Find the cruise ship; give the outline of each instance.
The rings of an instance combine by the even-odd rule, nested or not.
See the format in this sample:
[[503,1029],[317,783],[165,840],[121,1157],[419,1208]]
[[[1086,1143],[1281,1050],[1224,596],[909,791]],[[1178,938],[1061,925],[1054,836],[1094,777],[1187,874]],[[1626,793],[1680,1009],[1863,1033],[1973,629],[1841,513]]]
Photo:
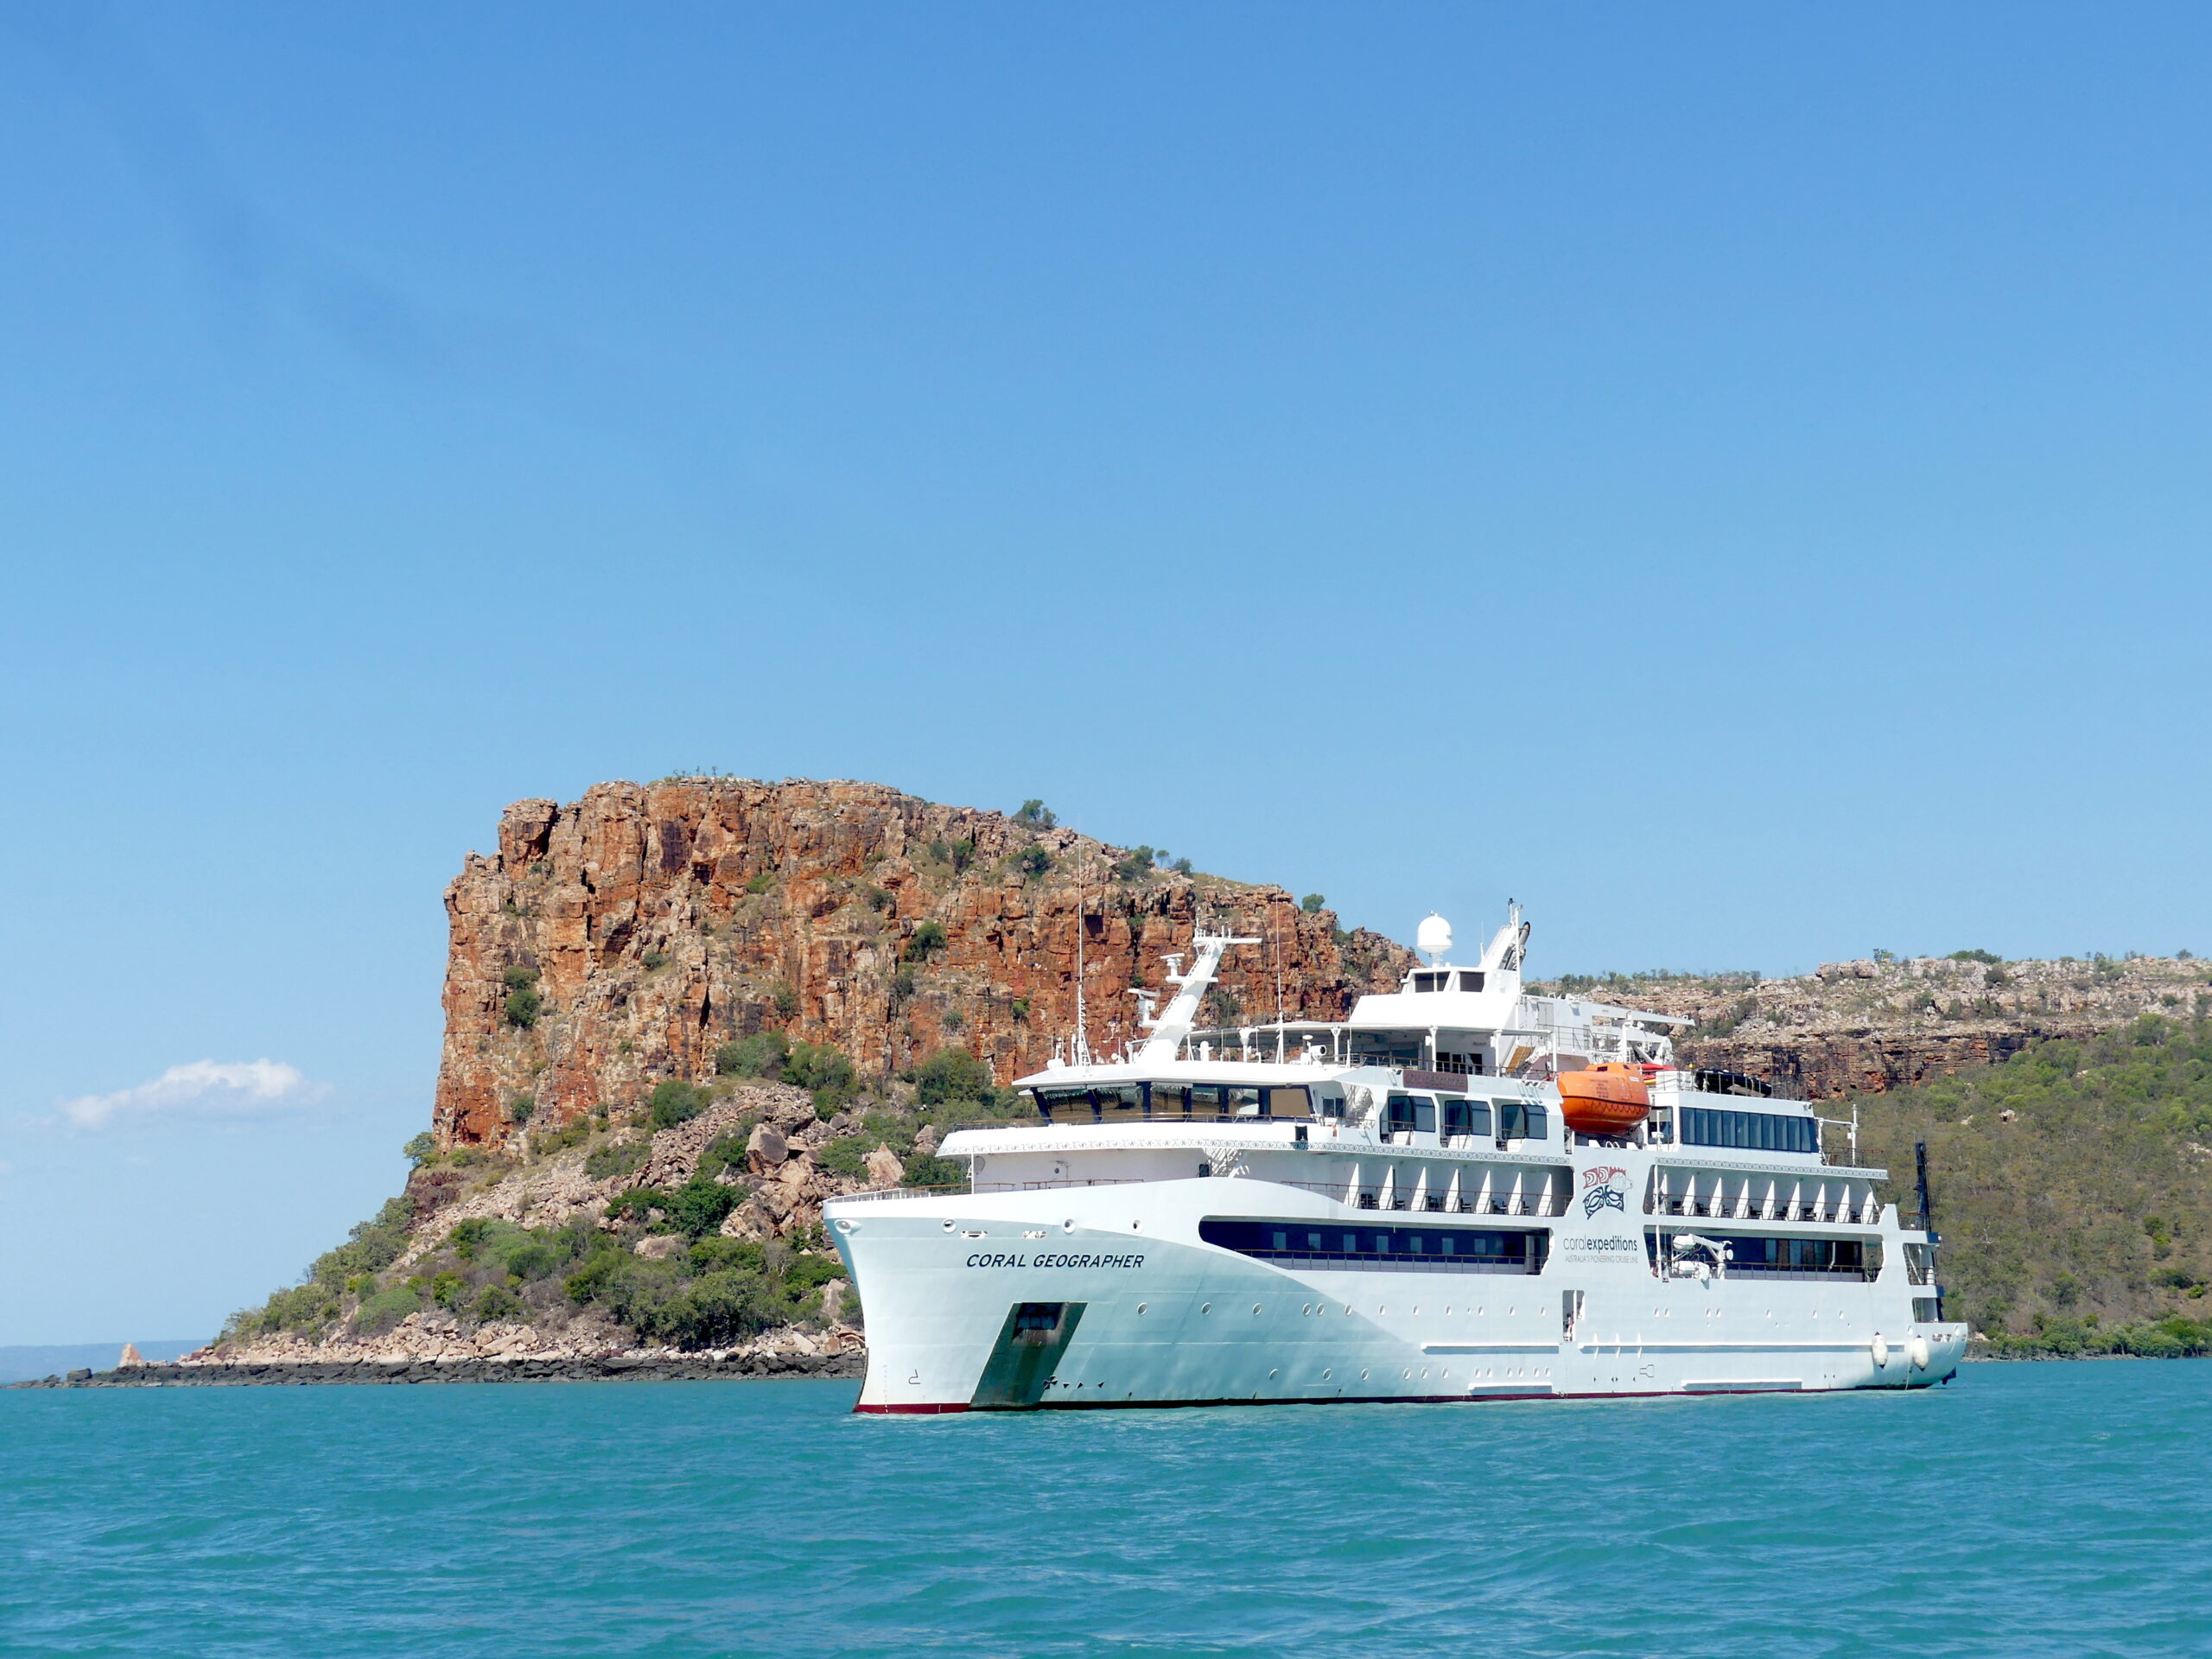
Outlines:
[[879,1191],[831,1201],[824,1215],[864,1308],[870,1360],[856,1410],[886,1414],[1274,1402],[1458,1402],[1922,1388],[1953,1376],[1968,1332],[1943,1317],[1923,1181],[1914,1226],[1877,1194],[1888,1172],[1857,1163],[1855,1128],[1752,1077],[1677,1065],[1669,1016],[1523,989],[1528,926],[1516,908],[1471,964],[1457,963],[1441,918],[1421,924],[1421,956],[1395,992],[1360,996],[1347,1019],[1205,1029],[1199,1014],[1227,950],[1256,942],[1198,929],[1189,954],[1166,958],[1173,995],[1140,994],[1141,1039],[1102,1058],[1077,1034],[1043,1071],[1016,1081],[1036,1121],[959,1128],[940,1148],[969,1176],[965,1192]]

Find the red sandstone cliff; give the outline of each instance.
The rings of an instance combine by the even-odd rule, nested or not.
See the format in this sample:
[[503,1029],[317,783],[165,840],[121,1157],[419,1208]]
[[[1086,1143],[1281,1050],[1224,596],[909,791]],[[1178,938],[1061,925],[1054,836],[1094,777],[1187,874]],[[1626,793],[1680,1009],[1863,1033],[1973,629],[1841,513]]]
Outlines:
[[1278,1000],[1290,1018],[1340,1018],[1360,991],[1395,985],[1410,955],[1378,934],[1338,931],[1330,912],[1303,912],[1285,889],[1138,868],[1116,848],[988,811],[929,804],[880,785],[715,779],[595,785],[574,804],[521,801],[505,811],[494,856],[471,855],[445,895],[451,934],[435,1129],[445,1146],[503,1138],[518,1097],[531,1101],[536,1124],[569,1121],[599,1103],[630,1107],[664,1078],[704,1079],[720,1045],[767,1027],[843,1050],[866,1074],[884,1076],[954,1043],[980,1055],[1001,1083],[1039,1067],[1073,1025],[1077,927],[1081,926],[1090,1042],[1102,1051],[1135,1033],[1134,986],[1158,987],[1163,953],[1187,950],[1198,914],[1267,943],[1230,952],[1220,993],[1249,1017],[1273,1017]]

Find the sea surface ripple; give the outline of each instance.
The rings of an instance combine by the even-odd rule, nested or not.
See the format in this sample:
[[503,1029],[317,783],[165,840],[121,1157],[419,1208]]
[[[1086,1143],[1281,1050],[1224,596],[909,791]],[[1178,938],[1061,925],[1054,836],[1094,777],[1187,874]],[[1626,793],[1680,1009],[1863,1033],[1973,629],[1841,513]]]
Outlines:
[[8,1654],[470,1656],[949,1654],[1047,1659],[1060,1656],[1673,1656],[2163,1655],[2212,1652],[2212,1363],[1973,1365],[1949,1388],[1917,1394],[1446,1407],[1268,1408],[887,1419],[849,1416],[851,1382],[643,1383],[0,1392],[0,1651]]

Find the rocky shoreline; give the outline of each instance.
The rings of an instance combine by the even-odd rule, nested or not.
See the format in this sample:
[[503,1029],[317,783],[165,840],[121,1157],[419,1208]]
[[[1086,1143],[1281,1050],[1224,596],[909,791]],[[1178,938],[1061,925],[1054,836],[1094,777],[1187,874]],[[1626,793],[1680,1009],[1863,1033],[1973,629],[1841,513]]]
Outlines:
[[476,1358],[259,1362],[205,1362],[142,1365],[98,1372],[81,1370],[7,1385],[16,1389],[427,1384],[475,1382],[754,1380],[783,1377],[858,1377],[865,1371],[865,1356],[858,1353],[757,1352],[728,1355],[582,1357],[543,1359]]

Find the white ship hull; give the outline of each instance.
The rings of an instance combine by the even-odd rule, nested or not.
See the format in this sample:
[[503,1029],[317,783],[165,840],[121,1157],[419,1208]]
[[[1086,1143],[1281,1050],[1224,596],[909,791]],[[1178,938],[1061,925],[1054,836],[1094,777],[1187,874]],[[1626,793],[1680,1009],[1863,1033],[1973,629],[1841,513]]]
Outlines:
[[[1012,1192],[833,1204],[830,1218],[865,1310],[871,1360],[857,1410],[879,1413],[1310,1402],[1443,1402],[1923,1387],[1948,1378],[1964,1351],[1965,1326],[1913,1317],[1931,1293],[1910,1282],[1893,1207],[1877,1230],[1892,1242],[1873,1276],[1731,1273],[1681,1278],[1654,1259],[1645,1233],[1722,1225],[1605,1210],[1536,1220],[1360,1210],[1300,1187],[1260,1179],[1189,1179]],[[1205,1218],[1253,1217],[1346,1232],[1526,1226],[1548,1235],[1541,1270],[1260,1259],[1198,1238]]]

